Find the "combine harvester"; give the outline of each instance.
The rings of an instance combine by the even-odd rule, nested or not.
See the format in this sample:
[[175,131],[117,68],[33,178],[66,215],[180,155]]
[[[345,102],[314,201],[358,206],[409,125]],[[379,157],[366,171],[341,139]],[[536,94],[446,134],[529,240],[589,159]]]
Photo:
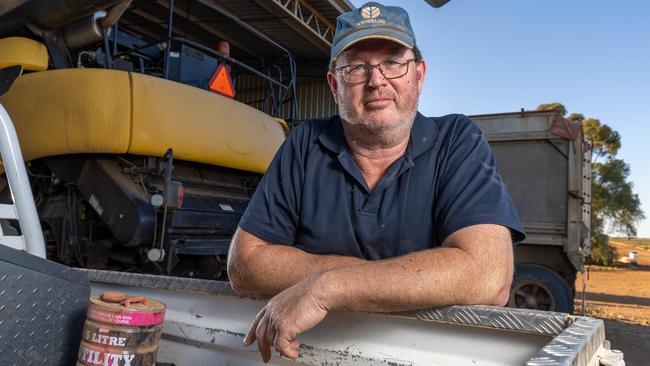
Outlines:
[[[153,3],[105,0],[80,1],[76,0],[52,1],[30,0],[10,2],[7,9],[0,8],[0,66],[22,65],[25,71],[1,100],[14,119],[29,168],[29,174],[38,214],[44,230],[48,258],[76,267],[123,270],[211,279],[225,279],[225,258],[231,237],[259,179],[285,137],[286,123],[235,99],[231,73],[268,85],[272,90],[269,108],[275,110],[286,103],[295,83],[295,64],[290,54],[263,35],[256,34],[267,47],[284,56],[282,68],[294,70],[287,78],[269,73],[259,65],[259,60],[238,61],[230,56],[228,42],[220,41],[217,49],[209,49],[195,42],[206,32],[191,28],[187,39],[166,34],[163,41],[155,40],[160,28],[154,20],[138,23],[138,19],[158,10]],[[0,177],[0,202],[9,200],[9,192]],[[183,24],[168,14],[170,30]],[[245,27],[245,23],[229,20],[234,25]]]

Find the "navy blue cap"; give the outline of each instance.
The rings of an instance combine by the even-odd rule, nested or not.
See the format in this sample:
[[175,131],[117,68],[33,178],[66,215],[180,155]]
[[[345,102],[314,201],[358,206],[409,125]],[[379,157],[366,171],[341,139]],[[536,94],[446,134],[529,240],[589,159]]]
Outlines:
[[349,12],[341,14],[337,19],[337,25],[336,32],[333,39],[331,50],[331,60],[335,59],[343,51],[352,45],[360,41],[368,39],[386,39],[400,44],[410,49],[414,48],[415,42],[415,38],[413,30],[410,23],[408,14],[403,8],[394,6],[385,6],[376,2],[368,2],[359,8]]

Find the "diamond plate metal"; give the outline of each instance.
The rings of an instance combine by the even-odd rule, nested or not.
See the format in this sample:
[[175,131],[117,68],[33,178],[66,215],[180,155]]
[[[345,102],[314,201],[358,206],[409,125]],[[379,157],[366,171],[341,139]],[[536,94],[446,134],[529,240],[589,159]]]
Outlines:
[[528,366],[540,366],[555,365],[559,366],[580,365],[588,365],[589,363],[605,340],[604,322],[600,319],[584,317],[571,317],[574,322],[550,342],[534,357],[529,360],[526,364]]
[[476,326],[533,333],[554,336],[562,333],[569,324],[569,314],[561,313],[507,308],[486,306],[449,306],[449,307],[406,313],[422,320],[435,321]]
[[84,269],[83,271],[87,273],[88,277],[91,282],[99,282],[157,289],[166,289],[183,292],[201,294],[236,295],[227,282],[217,281],[156,275],[128,273],[120,272],[98,270]]
[[70,276],[71,269],[24,253],[19,254],[28,262],[20,265],[6,261],[5,252],[12,249],[2,247],[0,261],[0,365],[14,366],[45,365],[74,365],[81,336],[90,287],[56,277],[58,270]]

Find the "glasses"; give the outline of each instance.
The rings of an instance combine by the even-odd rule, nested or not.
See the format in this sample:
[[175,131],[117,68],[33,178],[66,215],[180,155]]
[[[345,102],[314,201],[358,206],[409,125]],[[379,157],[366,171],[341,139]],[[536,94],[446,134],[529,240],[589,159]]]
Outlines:
[[341,73],[345,81],[352,84],[365,82],[369,80],[373,69],[377,67],[385,79],[394,79],[402,77],[407,74],[410,62],[417,61],[414,59],[390,59],[377,64],[357,64],[344,66],[331,70],[332,73]]

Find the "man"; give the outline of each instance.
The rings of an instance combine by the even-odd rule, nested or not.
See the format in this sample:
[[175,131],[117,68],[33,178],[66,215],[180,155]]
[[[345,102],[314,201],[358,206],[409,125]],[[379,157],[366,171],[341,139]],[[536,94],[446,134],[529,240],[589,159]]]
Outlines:
[[271,356],[271,346],[290,359],[298,357],[296,336],[319,323],[330,310],[339,309],[378,312],[388,312],[437,307],[452,304],[477,304],[504,305],[507,301],[513,273],[513,243],[524,238],[523,230],[497,168],[491,151],[477,126],[462,114],[428,119],[417,112],[418,100],[424,81],[426,65],[417,48],[407,13],[402,8],[385,6],[373,2],[338,17],[327,79],[341,114],[328,119],[307,121],[293,131],[278,152],[253,197],[234,237],[229,256],[228,271],[232,286],[238,293],[275,295],[254,320],[245,340],[247,346],[256,341],[265,363]]

